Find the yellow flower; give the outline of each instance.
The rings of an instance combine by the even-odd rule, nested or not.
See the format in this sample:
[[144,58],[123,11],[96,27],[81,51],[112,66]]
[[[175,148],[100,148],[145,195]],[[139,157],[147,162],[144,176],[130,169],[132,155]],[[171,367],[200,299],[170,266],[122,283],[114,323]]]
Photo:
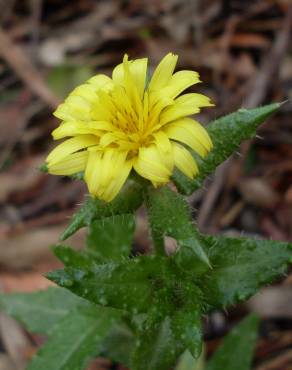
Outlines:
[[69,138],[54,149],[47,158],[49,173],[59,175],[70,175],[82,171],[90,193],[95,197],[108,201],[112,200],[118,193],[133,169],[141,176],[151,181],[154,186],[168,183],[175,166],[191,179],[198,173],[198,168],[193,157],[186,148],[190,148],[202,157],[206,156],[212,147],[211,139],[205,129],[196,121],[188,117],[199,112],[200,108],[212,105],[206,96],[194,93],[180,94],[186,89],[200,81],[197,72],[185,70],[174,73],[178,56],[170,53],[165,56],[157,67],[147,86],[147,58],[131,60],[125,55],[122,63],[113,70],[112,78],[102,74],[95,75],[85,83],[73,90],[63,104],[58,107],[54,115],[63,121],[52,133],[54,139]]

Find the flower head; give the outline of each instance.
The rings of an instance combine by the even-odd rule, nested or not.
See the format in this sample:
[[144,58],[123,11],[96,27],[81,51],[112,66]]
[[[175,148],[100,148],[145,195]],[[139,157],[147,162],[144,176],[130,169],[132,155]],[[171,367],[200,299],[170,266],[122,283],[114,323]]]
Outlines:
[[178,56],[169,53],[161,61],[154,72],[149,84],[147,84],[147,58],[131,60],[125,55],[122,63],[113,70],[112,78],[102,74],[97,75],[73,90],[63,104],[58,107],[54,115],[63,121],[52,133],[54,139],[69,138],[55,148],[47,158],[49,173],[59,175],[71,175],[84,170],[84,177],[91,195],[110,202],[118,193],[133,169],[141,176],[151,181],[154,186],[167,183],[175,166],[191,179],[199,172],[195,160],[188,150],[192,150],[202,157],[206,156],[212,147],[211,139],[205,129],[196,121],[188,116],[199,112],[201,107],[211,106],[210,99],[203,95],[194,93],[180,94],[186,89],[200,81],[197,72],[185,70],[174,73]]

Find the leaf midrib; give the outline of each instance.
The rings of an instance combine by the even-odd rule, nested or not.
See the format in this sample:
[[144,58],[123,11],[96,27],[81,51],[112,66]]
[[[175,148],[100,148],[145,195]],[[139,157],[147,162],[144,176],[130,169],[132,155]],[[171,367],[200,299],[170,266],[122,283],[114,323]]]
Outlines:
[[[27,303],[20,299],[21,300],[16,300],[16,305],[20,307],[24,307],[30,310],[35,309],[37,309],[45,313],[48,313],[58,315],[66,315],[69,311],[70,310],[61,309],[55,308],[57,309],[48,308],[50,307],[39,304],[35,304]],[[4,303],[2,307],[6,306],[7,307],[8,305]],[[8,308],[11,313],[13,311],[9,308]],[[14,297],[14,302],[12,303],[15,303],[15,299]],[[0,306],[1,308],[1,304],[0,302]]]
[[68,354],[68,352],[66,352],[67,356],[66,355],[61,363],[61,367],[58,369],[54,369],[57,370],[62,370],[63,368],[63,366],[67,365],[68,359],[70,359],[76,350],[85,339],[87,339],[88,335],[89,335],[97,329],[97,325],[93,325],[91,328],[90,326],[88,331],[85,331],[85,333],[79,337],[77,338],[80,340],[76,341],[76,342],[72,348],[71,346],[71,350]]

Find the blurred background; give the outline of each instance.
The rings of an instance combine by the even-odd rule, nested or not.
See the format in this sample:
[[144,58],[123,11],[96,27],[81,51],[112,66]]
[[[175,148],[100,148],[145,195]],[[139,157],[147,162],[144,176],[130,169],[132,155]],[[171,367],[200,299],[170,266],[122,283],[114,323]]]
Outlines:
[[[202,232],[232,235],[252,235],[263,238],[292,241],[292,45],[291,41],[292,11],[292,0],[135,0],[129,1],[115,0],[0,0],[0,280],[0,292],[29,291],[46,288],[50,283],[43,277],[42,273],[59,266],[48,247],[56,242],[77,205],[82,202],[86,190],[83,183],[41,173],[39,167],[54,144],[49,133],[59,124],[51,113],[69,91],[95,73],[110,74],[113,67],[120,62],[125,52],[132,58],[146,56],[150,58],[151,68],[169,51],[179,54],[179,68],[195,69],[199,72],[204,83],[196,86],[196,90],[211,97],[217,107],[204,111],[200,118],[203,123],[237,109],[248,108],[271,102],[288,100],[279,113],[271,118],[258,132],[258,136],[251,142],[245,142],[234,156],[219,168],[216,174],[206,182],[205,188],[195,193],[189,200],[194,210],[194,215]],[[265,289],[246,304],[235,308],[227,313],[217,312],[208,319],[205,326],[208,353],[212,353],[224,335],[236,321],[250,311],[257,311],[263,317],[254,366],[257,370],[292,370],[292,273],[284,279]],[[27,333],[5,314],[0,314],[0,370],[21,370],[44,339]],[[147,251],[150,246],[143,209],[138,215],[135,245],[136,251]],[[91,365],[90,370],[123,369],[99,358]],[[77,247],[82,245],[84,231],[69,240]]]

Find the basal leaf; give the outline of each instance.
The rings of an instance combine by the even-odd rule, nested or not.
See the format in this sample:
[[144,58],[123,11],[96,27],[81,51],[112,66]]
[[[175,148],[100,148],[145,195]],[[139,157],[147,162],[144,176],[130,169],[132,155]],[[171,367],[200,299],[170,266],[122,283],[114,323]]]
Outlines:
[[47,290],[31,293],[24,293],[0,294],[0,308],[18,320],[25,325],[27,329],[33,332],[41,334],[48,334],[49,332],[59,320],[63,319],[68,313],[71,310],[78,305],[83,304],[85,301],[65,289],[59,288],[50,288]]
[[259,321],[258,317],[254,315],[251,315],[246,318],[238,325],[224,338],[222,343],[209,362],[206,370],[251,370],[251,366],[252,358],[256,341]]
[[276,278],[281,276],[286,272],[288,264],[292,262],[292,244],[288,243],[268,240],[253,239],[245,238],[230,238],[222,236],[215,237],[211,236],[202,236],[205,244],[208,249],[208,255],[213,268],[204,277],[200,279],[200,285],[205,296],[206,302],[212,307],[222,308],[236,303],[245,300],[258,291],[263,286],[271,282]]
[[26,370],[80,370],[84,369],[90,359],[96,356],[101,350],[103,340],[109,332],[116,321],[120,318],[120,314],[113,310],[100,308],[87,303],[87,306],[80,307],[67,315],[54,327],[50,334],[50,338],[38,352]]
[[178,189],[181,193],[189,195],[194,191],[202,186],[204,179],[215,170],[217,166],[226,160],[238,147],[242,141],[249,139],[255,136],[257,127],[276,111],[280,108],[281,104],[279,103],[272,104],[253,109],[240,109],[236,112],[230,114],[215,120],[206,127],[212,140],[214,147],[204,160],[196,157],[196,159],[199,169],[199,174],[194,180],[190,180],[178,170],[173,174],[173,180]]
[[134,178],[130,178],[117,196],[112,202],[108,203],[97,199],[89,198],[86,201],[74,215],[73,215],[69,225],[59,239],[65,240],[81,228],[90,225],[93,221],[119,214],[124,214],[131,213],[141,206],[143,199],[143,189],[145,185],[143,182]]
[[129,257],[131,251],[133,235],[135,226],[133,214],[126,214],[124,215],[117,215],[110,217],[104,218],[101,220],[95,221],[90,224],[87,239],[87,251],[91,252],[92,255],[103,261],[111,260],[112,261],[118,261],[123,257]]

